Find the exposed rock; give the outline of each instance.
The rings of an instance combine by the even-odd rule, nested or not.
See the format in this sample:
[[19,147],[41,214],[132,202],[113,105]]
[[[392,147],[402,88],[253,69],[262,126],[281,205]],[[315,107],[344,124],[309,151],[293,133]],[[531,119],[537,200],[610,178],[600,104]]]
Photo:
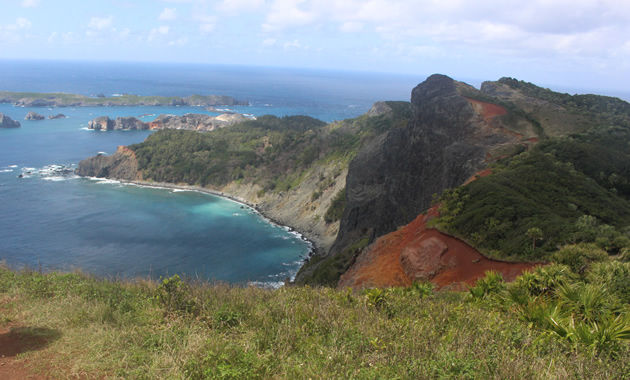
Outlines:
[[0,113],[0,128],[15,128],[20,127],[20,123],[3,114],[4,113]]
[[442,254],[446,252],[448,248],[446,244],[436,237],[431,237],[427,239],[423,239],[419,237],[411,244],[403,249],[400,255],[401,264],[406,275],[413,280],[427,280],[435,276],[439,271]]
[[27,120],[44,120],[45,118],[44,116],[35,112],[31,111],[29,112],[28,112],[24,119]]
[[149,129],[149,124],[145,123],[134,117],[119,117],[113,120],[106,116],[102,116],[92,120],[88,124],[88,128],[96,130],[140,130]]
[[48,119],[59,119],[66,118],[66,115],[60,113],[58,114],[54,115],[50,115],[49,114]]
[[376,116],[382,115],[392,111],[392,109],[387,103],[383,101],[379,101],[379,102],[374,103],[370,110],[366,114],[371,117]]
[[186,114],[182,116],[168,115],[160,115],[153,121],[149,123],[150,129],[178,129],[204,131],[210,131],[230,125],[234,124],[238,122],[247,120],[247,118],[240,114],[224,114],[217,116],[213,116],[202,114]]
[[[487,122],[482,115],[478,114],[469,100],[459,93],[459,83],[444,75],[433,75],[413,89],[411,99],[414,118],[407,127],[394,129],[376,139],[363,148],[350,164],[347,180],[347,201],[336,241],[324,260],[313,260],[314,264],[304,266],[296,278],[297,282],[308,282],[320,266],[331,265],[329,261],[339,254],[347,254],[347,248],[359,240],[367,238],[369,242],[410,222],[430,206],[433,195],[460,185],[478,171],[486,166],[486,155],[495,147],[506,144],[513,144],[521,139],[520,135],[507,132],[502,126]],[[353,260],[351,256],[342,260],[344,266],[350,265]],[[340,272],[346,269],[337,265]]]
[[113,178],[130,181],[134,180],[141,179],[141,175],[138,172],[138,163],[134,152],[130,149],[124,146],[119,146],[115,154],[109,156],[101,154],[85,159],[80,162],[76,171],[77,175],[104,178]]
[[464,242],[437,230],[426,227],[426,222],[437,215],[437,207],[433,207],[424,214],[420,215],[407,225],[398,230],[385,235],[379,238],[358,256],[354,264],[342,275],[338,284],[339,288],[351,287],[357,289],[376,287],[410,286],[413,281],[430,281],[439,288],[444,288],[464,290],[485,275],[485,271],[494,270],[501,274],[506,281],[512,281],[524,271],[541,265],[537,263],[525,263],[507,262],[489,259]]

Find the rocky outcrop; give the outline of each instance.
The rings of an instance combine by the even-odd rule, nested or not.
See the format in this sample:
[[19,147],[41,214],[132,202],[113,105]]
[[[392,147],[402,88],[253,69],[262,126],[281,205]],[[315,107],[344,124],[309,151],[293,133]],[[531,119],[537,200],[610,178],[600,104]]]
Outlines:
[[380,102],[375,102],[371,108],[367,113],[367,116],[373,117],[385,114],[389,112],[392,112],[392,108],[385,102],[383,101],[378,101]]
[[501,274],[506,281],[512,281],[525,270],[531,269],[541,264],[507,262],[489,259],[465,242],[425,226],[428,221],[437,216],[437,207],[433,207],[424,214],[420,215],[409,224],[394,232],[382,236],[358,256],[354,264],[342,275],[338,284],[339,288],[351,287],[357,289],[376,287],[410,286],[414,281],[430,281],[438,288],[463,290],[472,285],[488,271],[492,270]]
[[20,123],[3,114],[4,113],[0,113],[0,128],[15,128],[20,127]]
[[106,116],[102,116],[91,120],[88,124],[88,129],[101,130],[143,130],[150,129],[154,130],[167,129],[177,129],[201,131],[210,131],[228,126],[249,119],[240,114],[224,114],[217,116],[213,116],[201,114],[186,114],[181,116],[171,115],[160,115],[153,121],[146,123],[134,117],[119,117],[113,120]]
[[365,239],[369,242],[410,222],[430,206],[433,195],[460,185],[475,173],[487,165],[486,158],[490,151],[498,147],[517,143],[522,136],[507,131],[500,125],[488,122],[460,92],[461,87],[470,92],[470,86],[459,83],[444,75],[433,75],[413,89],[411,99],[414,120],[405,128],[394,129],[376,139],[362,149],[350,164],[346,185],[346,205],[341,222],[339,234],[330,251],[321,258],[313,260],[302,268],[297,278],[297,283],[307,283],[318,276],[318,271],[331,271],[326,267],[333,264],[340,275],[352,264],[356,254],[348,251],[356,242]]
[[48,119],[59,119],[66,118],[66,115],[60,113],[58,114],[54,115],[50,115],[49,114]]
[[119,117],[113,120],[106,116],[102,116],[92,120],[88,124],[88,128],[96,130],[140,130],[149,129],[149,125],[145,123],[134,117]]
[[106,155],[102,154],[82,160],[79,164],[75,174],[83,176],[106,178],[111,178],[132,181],[141,179],[141,175],[138,171],[138,163],[134,152],[130,149],[124,146],[119,146],[116,152],[112,155]]
[[178,129],[204,131],[210,131],[244,121],[248,119],[240,114],[222,114],[218,116],[213,116],[201,114],[186,114],[181,116],[169,115],[160,115],[153,121],[149,123],[149,129]]
[[29,112],[28,112],[24,119],[27,120],[44,120],[45,118],[44,116],[35,112],[31,111]]

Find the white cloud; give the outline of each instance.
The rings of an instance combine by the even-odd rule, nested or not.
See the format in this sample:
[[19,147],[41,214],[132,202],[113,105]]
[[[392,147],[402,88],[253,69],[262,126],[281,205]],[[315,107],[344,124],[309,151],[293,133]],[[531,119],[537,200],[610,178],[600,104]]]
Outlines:
[[266,47],[274,46],[276,44],[277,40],[273,38],[266,38],[266,39],[262,41],[262,45]]
[[168,42],[168,46],[182,46],[188,43],[188,38],[184,37],[174,40]]
[[32,26],[32,23],[27,19],[23,17],[18,17],[13,24],[6,25],[4,29],[11,31],[14,31],[28,29]]
[[210,33],[214,31],[215,29],[216,21],[216,17],[214,16],[203,14],[197,14],[194,16],[194,20],[199,21],[199,31],[204,34]]
[[293,27],[308,25],[312,23],[319,15],[319,14],[310,9],[306,10],[300,7],[300,5],[308,2],[304,0],[274,0],[266,16],[265,22],[262,26],[264,31],[275,31]]
[[168,35],[170,30],[169,26],[168,26],[163,25],[156,28],[151,29],[147,38],[148,41],[151,42],[155,40],[159,37]]
[[285,50],[293,49],[297,49],[302,48],[302,47],[301,43],[297,40],[295,40],[291,41],[285,42],[283,46]]
[[229,12],[252,11],[258,9],[265,4],[265,0],[224,0],[217,5],[217,10],[225,12]]
[[177,17],[176,12],[176,8],[164,8],[162,12],[160,14],[158,18],[159,20],[164,21],[168,21],[175,20]]
[[350,32],[348,33],[354,32],[358,32],[362,30],[364,25],[360,22],[352,21],[347,21],[342,24],[339,29],[343,32]]
[[107,28],[111,27],[113,19],[112,15],[107,17],[92,17],[89,22],[88,27],[95,30],[103,30]]
[[21,6],[25,8],[33,8],[38,6],[39,4],[39,0],[24,0],[21,2]]

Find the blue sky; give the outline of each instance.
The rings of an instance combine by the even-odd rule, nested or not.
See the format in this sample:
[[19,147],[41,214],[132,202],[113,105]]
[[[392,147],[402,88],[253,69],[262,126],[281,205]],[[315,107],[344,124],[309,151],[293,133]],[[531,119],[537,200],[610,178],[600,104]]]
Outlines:
[[0,0],[0,59],[48,59],[183,62],[317,68],[387,72],[424,75],[437,72],[460,78],[496,79],[502,76],[511,76],[541,84],[554,85],[566,89],[587,89],[630,93],[630,1],[622,0],[476,0],[223,0]]

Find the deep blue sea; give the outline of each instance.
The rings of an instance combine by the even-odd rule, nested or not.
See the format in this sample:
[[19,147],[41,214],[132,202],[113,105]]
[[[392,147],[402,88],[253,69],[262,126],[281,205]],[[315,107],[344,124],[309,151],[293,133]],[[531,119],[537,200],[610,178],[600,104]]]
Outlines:
[[[0,103],[1,112],[22,123],[19,129],[0,129],[0,260],[11,266],[65,270],[81,269],[86,272],[107,277],[159,277],[177,273],[184,276],[235,283],[255,282],[276,284],[295,274],[309,249],[309,244],[283,227],[272,224],[250,209],[227,199],[194,192],[149,188],[55,174],[52,165],[75,166],[82,159],[100,152],[113,153],[117,146],[142,142],[152,132],[144,131],[118,131],[98,132],[85,129],[87,122],[98,116],[137,116],[149,121],[159,114],[210,113],[199,107],[158,107],[22,108]],[[303,114],[329,121],[355,117],[367,111],[373,102],[380,100],[409,100],[411,88],[426,78],[379,74],[231,66],[23,61],[0,61],[0,90],[79,93],[84,95],[127,93],[142,95],[186,96],[193,94],[213,94],[230,95],[249,102],[250,106],[230,107],[242,113],[286,115]],[[64,119],[35,121],[22,120],[29,110],[46,115],[62,113],[69,117]]]

